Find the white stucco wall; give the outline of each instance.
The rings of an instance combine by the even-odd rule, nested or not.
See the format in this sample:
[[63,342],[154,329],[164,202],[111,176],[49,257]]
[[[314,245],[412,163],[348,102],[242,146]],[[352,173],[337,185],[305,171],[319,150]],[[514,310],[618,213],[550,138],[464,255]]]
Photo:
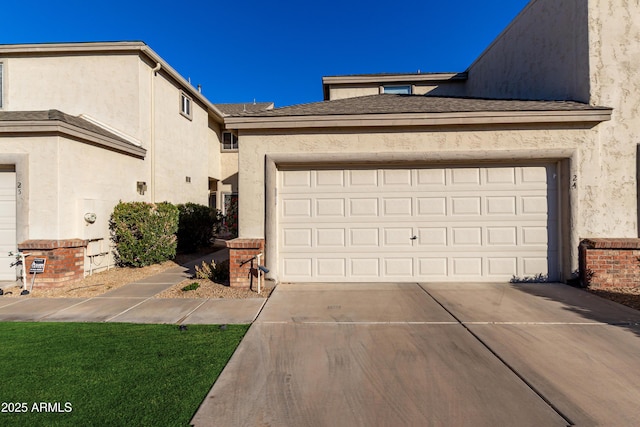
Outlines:
[[43,57],[12,57],[3,59],[5,70],[5,111],[32,111],[57,109],[71,115],[87,114],[139,140],[144,136],[140,134],[140,106],[139,57],[136,53],[113,55],[47,56]]
[[591,151],[584,150],[584,158],[594,160],[581,169],[582,188],[589,196],[582,200],[591,214],[585,217],[581,237],[638,237],[637,166],[636,156],[640,130],[637,114],[640,109],[640,5],[637,0],[533,0],[512,23],[469,69],[466,95],[493,98],[547,99],[569,99],[614,108],[612,120],[599,126],[595,131],[597,143]]
[[[136,194],[136,181],[148,179],[142,167],[145,161],[57,136],[44,137],[4,137],[0,146],[0,158],[23,154],[27,155],[25,163],[16,165],[22,193],[27,197],[19,202],[25,205],[26,210],[18,215],[18,225],[26,228],[19,237],[19,241],[38,239],[58,239],[108,237],[108,215],[119,200],[144,201],[146,197]],[[85,226],[84,209],[92,206],[102,209],[98,213],[98,221],[90,227]]]
[[[138,141],[149,153],[142,167],[149,176],[148,185],[156,201],[208,203],[208,177],[220,179],[219,137],[215,130],[210,128],[210,119],[207,109],[193,98],[193,120],[186,119],[179,113],[179,85],[162,70],[158,74],[151,71],[155,64],[132,52],[113,54],[88,53],[76,55],[25,56],[15,55],[2,58],[5,76],[5,103],[3,111],[32,111],[56,109],[71,115],[87,115],[110,127]],[[191,178],[191,183],[186,182],[187,176]],[[152,180],[152,168],[155,172]]]
[[590,81],[590,103],[597,105],[605,105],[614,108],[612,120],[599,127],[599,143],[598,148],[602,161],[599,167],[589,171],[592,179],[587,183],[589,191],[597,194],[602,202],[591,207],[597,214],[588,228],[591,234],[583,237],[638,237],[637,188],[637,151],[640,140],[640,121],[637,116],[640,109],[640,3],[636,0],[589,0],[589,19],[590,51],[589,57]]
[[[116,54],[88,53],[69,55],[24,56],[19,54],[0,56],[4,67],[5,93],[3,111],[34,111],[56,109],[71,115],[86,115],[135,140],[147,151],[144,159],[121,154],[61,136],[27,137],[0,136],[0,160],[2,164],[16,165],[17,175],[24,187],[18,202],[18,242],[36,239],[103,239],[103,243],[90,244],[89,252],[109,251],[108,219],[118,201],[154,201],[169,201],[173,203],[193,202],[208,205],[209,177],[221,179],[219,128],[204,106],[192,96],[192,119],[187,119],[180,114],[180,85],[163,70],[154,75],[152,68],[157,65],[136,51]],[[137,194],[136,181],[147,182],[147,192],[143,195]],[[88,225],[83,215],[89,212],[97,214],[97,222]],[[102,259],[103,268],[109,260]]]
[[[197,105],[195,98],[192,102],[192,119],[187,118],[180,114],[180,89],[165,78],[156,78],[155,87],[155,112],[156,116],[155,125],[155,201],[170,201],[176,203],[192,202],[207,205],[208,199],[209,162],[220,159],[209,159],[210,147],[218,143],[217,136],[209,127],[207,110]],[[190,177],[191,182],[186,182],[186,177]]]
[[588,16],[588,0],[532,0],[514,20],[469,68],[465,95],[473,97],[543,100],[570,100],[589,102],[589,38],[587,22]]
[[[569,242],[565,242],[566,257],[570,259],[572,272],[577,266],[577,250],[579,239],[596,222],[599,214],[591,209],[593,195],[588,185],[588,171],[596,170],[602,161],[598,154],[598,132],[592,129],[568,125],[563,129],[552,129],[542,126],[536,129],[495,129],[485,128],[416,130],[396,129],[392,132],[335,130],[326,134],[315,134],[311,132],[241,133],[243,144],[239,157],[240,179],[239,221],[240,237],[251,238],[264,238],[266,234],[265,211],[265,157],[283,153],[307,156],[309,164],[313,164],[315,156],[332,157],[337,165],[353,164],[366,157],[370,161],[377,158],[381,165],[397,159],[400,165],[415,161],[424,166],[439,164],[463,163],[470,164],[489,161],[504,163],[518,163],[543,159],[554,161],[563,159],[570,164],[570,177],[562,178],[566,184],[561,190],[563,197],[571,202],[571,207],[562,213],[565,222],[571,227],[562,230]],[[597,199],[596,203],[603,204],[605,200]],[[569,267],[565,267],[565,275],[569,274]],[[266,191],[276,191],[269,187]]]

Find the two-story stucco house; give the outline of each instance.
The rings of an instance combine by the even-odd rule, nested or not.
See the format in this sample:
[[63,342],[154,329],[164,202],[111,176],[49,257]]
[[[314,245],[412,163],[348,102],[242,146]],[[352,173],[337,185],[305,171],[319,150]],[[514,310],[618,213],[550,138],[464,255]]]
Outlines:
[[0,280],[15,280],[15,269],[9,268],[8,252],[19,247],[26,252],[57,251],[58,266],[48,263],[47,279],[54,282],[80,277],[84,269],[103,267],[109,263],[109,241],[108,220],[114,206],[119,200],[134,201],[208,204],[211,199],[219,208],[225,192],[238,192],[235,185],[227,185],[222,181],[238,174],[231,162],[223,163],[223,113],[145,44],[140,42],[0,45]]
[[265,252],[267,266],[273,280],[329,282],[502,281],[514,278],[568,280],[578,267],[578,245],[584,237],[638,237],[638,146],[640,99],[640,4],[633,0],[533,0],[464,73],[333,76],[323,79],[325,101],[226,118],[226,126],[237,131],[242,143],[239,154],[239,184],[242,189],[239,248]]

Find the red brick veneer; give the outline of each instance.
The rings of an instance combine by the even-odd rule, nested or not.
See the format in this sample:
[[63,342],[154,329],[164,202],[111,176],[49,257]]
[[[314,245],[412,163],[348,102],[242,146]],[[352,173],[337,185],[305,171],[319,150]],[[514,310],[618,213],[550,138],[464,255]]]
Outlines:
[[[251,275],[250,270],[251,266],[251,262],[240,265],[258,254],[264,252],[264,239],[252,239],[238,238],[226,242],[226,246],[229,248],[230,258],[230,263],[229,267],[230,273],[230,286],[240,288],[249,288],[251,284]],[[254,268],[257,268],[257,261],[253,261]],[[264,265],[264,258],[261,258],[261,264]]]
[[593,287],[633,287],[640,286],[640,238],[599,238],[597,239],[585,239],[581,241],[579,248],[580,280],[583,285],[589,284]]
[[35,282],[43,287],[54,287],[70,281],[78,280],[84,278],[84,253],[88,241],[80,239],[70,239],[68,240],[28,240],[19,244],[18,249],[26,255],[27,255],[25,269],[27,273],[27,277],[29,284],[33,276],[28,272],[33,258],[46,258],[45,272],[41,274],[37,274]]

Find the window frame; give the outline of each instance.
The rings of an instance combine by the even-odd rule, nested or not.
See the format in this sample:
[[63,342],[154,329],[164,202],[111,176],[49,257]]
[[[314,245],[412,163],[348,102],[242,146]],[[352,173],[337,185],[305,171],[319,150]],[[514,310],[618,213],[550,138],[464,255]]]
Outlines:
[[[237,152],[239,148],[238,137],[237,135],[230,131],[224,131],[222,132],[221,151],[226,152]],[[231,138],[230,143],[230,149],[225,146],[226,142],[225,141],[225,136],[230,134]]]
[[[383,93],[397,94],[404,95],[409,95],[413,94],[413,90],[412,85],[384,85],[382,86],[383,90]],[[406,90],[406,92],[400,92],[396,91],[388,92],[389,89],[402,90]]]
[[189,96],[183,91],[180,91],[179,100],[179,108],[180,114],[190,120],[192,120],[193,112],[193,99]]

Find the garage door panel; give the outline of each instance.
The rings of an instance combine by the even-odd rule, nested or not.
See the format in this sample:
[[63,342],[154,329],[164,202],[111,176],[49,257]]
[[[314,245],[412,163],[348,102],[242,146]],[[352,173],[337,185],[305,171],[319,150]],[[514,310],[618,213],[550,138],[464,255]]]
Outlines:
[[484,200],[484,204],[486,207],[485,211],[487,215],[516,215],[517,203],[517,197],[511,196],[497,196],[495,197],[486,197]]
[[14,261],[8,254],[16,251],[17,241],[16,228],[17,230],[16,202],[16,174],[13,170],[9,171],[0,171],[0,280],[5,280],[12,281],[16,279],[16,267],[10,267],[11,262]]
[[315,202],[316,210],[315,212],[317,217],[323,217],[340,218],[345,217],[346,210],[345,209],[345,200],[341,198],[337,199],[317,199]]
[[487,274],[490,276],[495,276],[500,277],[509,276],[515,274],[518,270],[518,261],[517,257],[488,257],[487,260]]
[[350,230],[350,245],[353,246],[362,248],[366,247],[378,249],[380,240],[379,237],[380,232],[379,228],[357,228]]
[[384,217],[399,216],[409,217],[413,216],[413,199],[410,197],[406,197],[402,198],[384,198],[382,204],[383,202],[383,208],[382,213]]
[[390,227],[383,229],[383,247],[391,247],[395,248],[400,247],[412,247],[413,227]]
[[420,217],[423,216],[431,217],[438,216],[443,217],[447,215],[447,197],[417,197],[417,209],[416,216]]
[[308,228],[304,229],[289,228],[283,231],[283,246],[285,249],[292,248],[308,248],[312,247],[312,229]]
[[311,188],[311,171],[284,171],[283,174],[283,179],[282,183],[284,188],[301,188],[299,187],[307,188]]
[[378,198],[362,198],[358,199],[357,198],[349,200],[349,216],[354,217],[372,217],[377,218],[379,215],[378,202]]
[[318,248],[342,248],[346,246],[346,230],[343,228],[337,228],[333,229],[317,229],[316,234],[317,238],[316,239]]
[[348,182],[350,186],[355,187],[360,187],[361,190],[363,186],[364,187],[378,187],[378,170],[353,170],[348,172],[349,178]]
[[389,257],[384,259],[383,263],[384,267],[384,276],[391,279],[406,278],[410,278],[414,277],[414,273],[413,268],[414,261],[412,257],[397,258],[393,258]]
[[518,237],[518,227],[487,227],[487,238],[486,243],[490,246],[517,246],[518,242],[517,235]]
[[482,267],[483,261],[481,257],[463,257],[453,256],[451,259],[451,268],[452,276],[478,277],[482,277],[483,271]]
[[312,204],[310,199],[289,199],[283,201],[283,211],[284,217],[303,217],[307,218],[311,217],[312,210],[311,209]]
[[440,257],[438,258],[418,258],[418,274],[423,280],[436,279],[445,279],[448,275],[448,259],[444,257]]
[[316,185],[321,188],[331,190],[331,189],[340,188],[344,187],[345,181],[345,171],[339,170],[319,170],[316,174]]
[[462,216],[460,215],[469,216],[477,216],[481,215],[481,198],[474,196],[465,196],[461,197],[451,197],[451,214],[455,216]]
[[494,186],[498,186],[507,185],[511,186],[516,183],[516,179],[517,169],[512,167],[504,168],[497,167],[495,168],[491,168],[485,169],[485,181],[487,185]]
[[448,229],[445,227],[417,227],[417,238],[416,244],[418,247],[423,246],[429,246],[435,248],[439,247],[441,248],[447,246],[448,238]]
[[283,274],[287,277],[296,278],[301,278],[312,279],[312,265],[313,261],[311,257],[305,258],[288,258],[283,260],[283,264],[284,268]]
[[421,169],[417,171],[417,184],[421,186],[440,188],[446,184],[446,169]]
[[518,166],[514,167],[493,167],[357,170],[319,170],[297,175],[287,171],[287,183],[281,178],[278,203],[280,275],[282,280],[329,281],[348,280],[386,281],[391,280],[449,281],[472,280],[510,280],[514,275],[522,278],[548,274],[553,278],[557,273],[557,195],[554,166]]
[[412,170],[393,169],[391,170],[381,170],[382,178],[382,183],[383,187],[389,187],[400,186],[401,188],[405,188],[412,185]]
[[376,257],[376,258],[349,258],[351,278],[360,279],[376,279],[381,276],[380,267],[380,259]]
[[548,212],[548,201],[547,196],[539,195],[541,196],[524,196],[520,199],[521,201],[521,213],[524,215],[546,215]]
[[346,259],[343,258],[317,259],[316,264],[317,277],[325,280],[331,278],[346,278]]
[[450,184],[453,186],[458,186],[462,185],[466,186],[472,184],[476,185],[480,185],[480,168],[458,168],[456,169],[450,169]]

